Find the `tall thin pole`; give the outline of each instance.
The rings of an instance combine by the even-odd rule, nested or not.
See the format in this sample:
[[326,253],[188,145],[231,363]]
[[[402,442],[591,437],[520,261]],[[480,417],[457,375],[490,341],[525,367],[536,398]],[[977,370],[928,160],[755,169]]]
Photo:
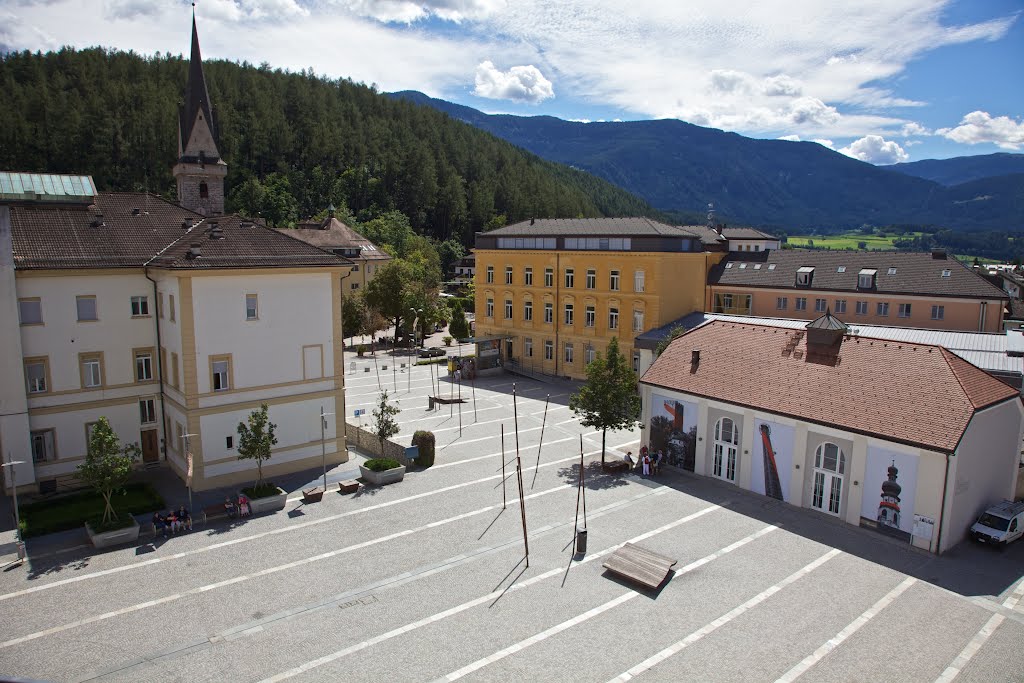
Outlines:
[[326,467],[325,436],[326,420],[327,415],[324,411],[323,407],[321,404],[320,417],[321,441],[323,476],[323,490],[325,494],[327,490]]
[[505,464],[504,429],[504,425],[502,422],[501,427],[501,454],[502,476],[503,509],[506,509],[506,483]]
[[525,563],[527,569],[529,566],[529,558],[528,539],[525,508],[525,499],[522,478],[522,469],[520,457],[517,452],[517,475],[519,491],[519,498],[524,539]]
[[397,393],[397,369],[395,364],[397,359],[397,337],[400,330],[396,324],[395,333],[392,339],[392,358],[393,380],[393,387],[395,392]]
[[457,370],[458,366],[456,365],[456,370],[451,373],[450,390],[450,397],[449,401],[450,411],[450,419],[454,414],[454,378],[455,380],[454,374]]
[[514,419],[515,441],[516,452],[517,460],[519,457],[519,434],[518,429],[517,406],[517,390],[516,383],[513,383],[513,405]]
[[378,390],[382,392],[382,387],[379,372],[378,359],[375,352],[375,342],[374,337],[375,336],[371,335],[371,347],[373,355],[375,371],[376,378],[378,383]]
[[458,375],[458,379],[459,409],[459,433],[461,438],[462,432],[462,410],[461,387],[461,371]]
[[546,424],[546,416],[548,409],[550,394],[547,394],[545,402],[545,407],[542,421],[542,425],[538,447],[537,459],[535,469],[534,483],[536,479],[537,471],[539,468],[544,432]]
[[586,511],[585,478],[583,445],[583,436],[581,433],[580,438],[580,453],[581,457],[580,476],[580,487],[582,495],[583,507],[584,529],[587,529]]
[[477,372],[479,368],[478,363],[474,363],[474,370],[473,375],[471,378],[471,385],[473,402],[474,412],[474,424],[477,420],[477,406],[475,392],[475,377]]

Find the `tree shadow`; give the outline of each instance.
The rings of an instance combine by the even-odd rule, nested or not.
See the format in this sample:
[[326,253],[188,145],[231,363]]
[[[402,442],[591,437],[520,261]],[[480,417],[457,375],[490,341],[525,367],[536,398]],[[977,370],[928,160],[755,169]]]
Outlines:
[[[584,487],[589,490],[607,490],[626,486],[630,484],[623,474],[607,473],[602,470],[600,461],[593,461],[586,464],[584,475]],[[556,474],[568,484],[578,487],[580,467],[578,463],[567,467],[560,468]]]
[[26,578],[32,580],[52,575],[58,574],[64,571],[79,571],[88,568],[93,553],[88,554],[61,560],[49,557],[42,560],[33,560],[30,554],[28,562],[29,567]]
[[355,499],[363,497],[371,497],[377,495],[385,487],[367,483],[361,481],[361,485],[359,490],[350,495]]

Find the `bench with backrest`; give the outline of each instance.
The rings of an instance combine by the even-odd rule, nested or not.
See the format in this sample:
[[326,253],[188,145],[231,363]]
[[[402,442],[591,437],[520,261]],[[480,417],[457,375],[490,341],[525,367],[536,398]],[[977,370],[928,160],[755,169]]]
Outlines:
[[629,472],[629,464],[624,460],[612,460],[604,463],[602,469],[606,472],[610,473]]
[[218,503],[204,507],[202,511],[203,519],[204,523],[208,523],[212,519],[227,518],[228,515],[223,503]]

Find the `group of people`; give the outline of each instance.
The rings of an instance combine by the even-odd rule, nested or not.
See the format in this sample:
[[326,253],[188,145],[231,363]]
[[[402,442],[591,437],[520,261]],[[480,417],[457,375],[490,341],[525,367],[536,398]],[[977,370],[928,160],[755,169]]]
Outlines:
[[154,527],[154,533],[160,533],[166,538],[169,530],[172,534],[186,529],[192,531],[192,519],[188,510],[183,504],[177,511],[172,509],[165,515],[159,511],[154,512],[152,520]]
[[643,476],[650,476],[658,474],[665,459],[663,451],[659,449],[656,454],[652,455],[647,446],[643,446],[640,451],[639,458],[634,462],[631,451],[627,451],[625,458],[630,470],[635,470]]
[[248,499],[243,494],[238,497],[237,503],[229,497],[225,497],[224,507],[229,518],[243,517],[251,515],[251,510]]

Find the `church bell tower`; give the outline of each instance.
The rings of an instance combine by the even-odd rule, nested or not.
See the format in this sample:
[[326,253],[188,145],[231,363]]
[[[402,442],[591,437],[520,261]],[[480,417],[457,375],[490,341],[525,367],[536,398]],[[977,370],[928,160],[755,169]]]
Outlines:
[[220,156],[217,143],[217,134],[203,69],[195,17],[193,13],[191,52],[188,81],[185,91],[184,101],[179,108],[179,127],[178,160],[172,171],[177,183],[178,204],[206,216],[216,216],[224,213],[224,181],[227,171],[227,166]]

